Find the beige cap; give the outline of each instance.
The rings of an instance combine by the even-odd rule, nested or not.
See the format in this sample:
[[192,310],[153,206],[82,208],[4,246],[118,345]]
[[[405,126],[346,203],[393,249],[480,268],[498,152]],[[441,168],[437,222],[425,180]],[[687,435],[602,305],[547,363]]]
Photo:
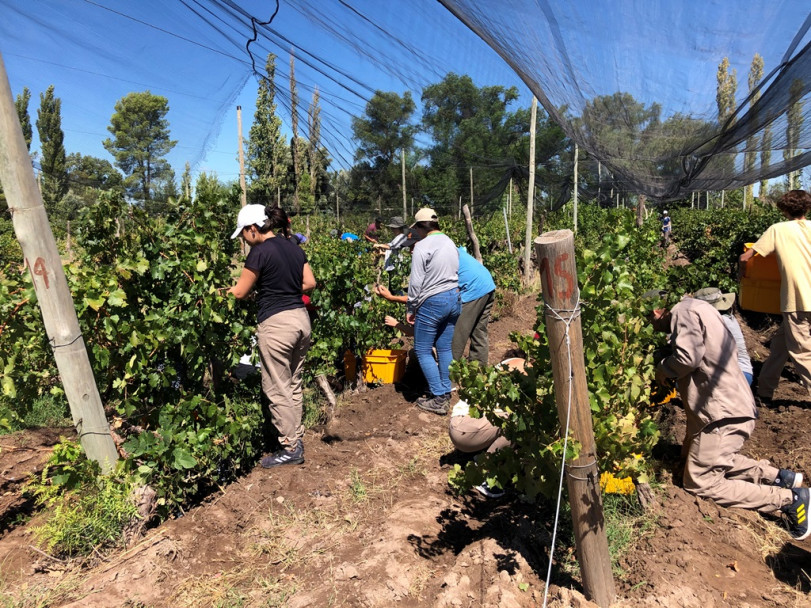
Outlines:
[[696,299],[702,300],[707,302],[720,311],[725,311],[731,308],[735,299],[735,294],[731,293],[723,294],[719,288],[713,287],[703,288],[695,292],[692,296]]
[[433,209],[429,208],[420,208],[415,215],[415,222],[410,226],[413,227],[416,223],[421,222],[434,221],[434,222],[438,221],[438,217],[436,213]]

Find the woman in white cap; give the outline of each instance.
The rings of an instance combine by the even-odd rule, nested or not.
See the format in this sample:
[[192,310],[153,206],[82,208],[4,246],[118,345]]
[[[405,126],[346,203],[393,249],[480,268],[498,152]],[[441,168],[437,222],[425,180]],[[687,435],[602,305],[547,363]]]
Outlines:
[[[449,372],[449,368],[452,361],[452,340],[456,322],[461,312],[460,293],[458,287],[459,254],[453,241],[440,230],[437,214],[433,209],[423,208],[418,211],[412,229],[420,239],[413,251],[407,299],[407,322],[414,324],[414,348],[431,394],[417,400],[417,407],[443,416],[448,412],[452,387]],[[433,352],[436,348],[436,360]]]
[[310,345],[311,328],[309,315],[302,300],[303,292],[315,288],[316,282],[303,250],[290,239],[290,222],[285,212],[279,207],[266,207],[262,205],[247,205],[239,212],[237,228],[231,238],[241,237],[251,248],[238,281],[229,291],[238,299],[246,298],[253,289],[256,293],[258,330],[257,334],[262,373],[262,388],[270,403],[271,420],[279,436],[280,449],[263,457],[260,462],[265,469],[286,464],[301,464],[304,460],[302,413],[302,375],[304,360]]

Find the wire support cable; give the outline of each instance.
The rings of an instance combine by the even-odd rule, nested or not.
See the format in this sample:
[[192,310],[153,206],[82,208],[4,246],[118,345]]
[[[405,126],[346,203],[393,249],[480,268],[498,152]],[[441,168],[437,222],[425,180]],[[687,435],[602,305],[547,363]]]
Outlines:
[[[572,385],[573,365],[571,349],[570,326],[572,322],[580,316],[581,308],[580,292],[578,288],[577,301],[575,309],[567,310],[563,309],[557,310],[545,303],[545,309],[556,319],[563,322],[565,326],[565,338],[567,350],[568,370],[568,387],[566,419],[564,433],[564,444],[555,514],[551,544],[549,554],[549,561],[544,592],[543,608],[547,607],[552,567],[559,521],[563,482],[566,469],[566,457],[572,399]],[[569,313],[567,319],[560,313]]]

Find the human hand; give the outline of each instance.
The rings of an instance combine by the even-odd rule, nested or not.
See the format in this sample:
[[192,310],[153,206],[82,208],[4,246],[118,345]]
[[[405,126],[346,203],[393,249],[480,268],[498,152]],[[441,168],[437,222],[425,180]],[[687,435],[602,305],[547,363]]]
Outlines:
[[388,288],[381,284],[376,284],[374,288],[375,293],[380,296],[388,300],[392,295]]
[[395,318],[389,315],[385,315],[384,321],[385,325],[390,327],[395,328],[399,325],[399,321]]
[[413,325],[415,322],[415,317],[416,317],[415,313],[408,312],[406,316],[406,320],[409,324]]

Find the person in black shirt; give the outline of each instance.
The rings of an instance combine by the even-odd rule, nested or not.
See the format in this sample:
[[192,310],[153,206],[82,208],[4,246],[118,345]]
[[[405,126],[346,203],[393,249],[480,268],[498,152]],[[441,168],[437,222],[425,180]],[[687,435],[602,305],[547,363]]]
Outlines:
[[262,374],[262,388],[270,403],[271,420],[278,433],[281,449],[263,457],[260,462],[263,467],[269,468],[285,464],[301,464],[304,460],[302,413],[302,371],[311,336],[310,319],[302,299],[303,292],[313,289],[317,284],[303,251],[290,237],[289,219],[281,208],[259,205],[247,205],[239,212],[237,229],[231,238],[241,237],[251,248],[238,281],[229,291],[238,299],[244,299],[255,289],[258,309],[257,322],[257,335]]

